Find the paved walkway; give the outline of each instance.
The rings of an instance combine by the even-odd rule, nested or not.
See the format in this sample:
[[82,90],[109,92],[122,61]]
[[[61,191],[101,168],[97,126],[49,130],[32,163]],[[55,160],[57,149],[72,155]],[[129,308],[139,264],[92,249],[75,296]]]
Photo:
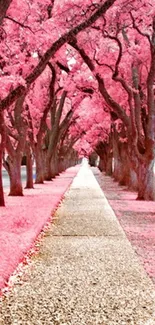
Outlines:
[[153,284],[146,274],[116,218],[96,180],[90,168],[84,164],[75,178],[61,205],[54,216],[53,222],[43,240],[38,254],[32,258],[31,264],[26,268],[25,272],[15,283],[11,292],[0,304],[0,325],[40,325],[44,324],[59,325],[149,325],[155,324],[155,290]]

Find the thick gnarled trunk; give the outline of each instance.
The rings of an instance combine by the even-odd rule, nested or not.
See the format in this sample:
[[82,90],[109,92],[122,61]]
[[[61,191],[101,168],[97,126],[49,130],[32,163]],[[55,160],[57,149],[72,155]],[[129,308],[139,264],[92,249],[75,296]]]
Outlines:
[[35,149],[35,153],[36,169],[36,178],[35,183],[38,184],[43,184],[44,182],[44,168],[43,157],[43,153],[41,147],[42,146],[38,143],[37,142]]
[[138,170],[138,195],[137,200],[140,200],[155,201],[155,159],[151,161],[150,162],[146,161],[140,164]]
[[0,113],[0,206],[5,206],[4,193],[3,189],[2,172],[2,164],[3,154],[5,147],[5,129],[3,113],[1,111]]
[[101,157],[100,156],[99,161],[98,167],[101,172],[104,172],[105,170],[105,160]]
[[[117,132],[115,131],[113,135],[113,168],[113,174],[114,179],[122,185],[124,185],[125,181],[124,174],[124,168],[122,160],[121,151],[121,144],[119,142],[119,136]],[[124,182],[123,180],[124,178]]]
[[26,177],[27,175],[26,183],[26,187],[24,188],[32,189],[30,188],[34,188],[33,183],[33,162],[31,150],[29,144],[27,144],[26,147],[25,151],[26,153]]
[[[1,140],[0,142],[0,206],[5,206],[4,195],[3,187],[2,176],[2,151]],[[0,137],[1,139],[1,134]]]
[[9,196],[23,196],[23,191],[21,175],[21,157],[15,156],[12,162],[10,159],[7,168],[7,170],[9,175],[10,181],[10,189]]
[[52,179],[51,164],[51,156],[48,155],[48,149],[45,153],[44,158],[44,178],[46,181],[50,181]]
[[55,178],[58,174],[59,175],[58,161],[58,157],[56,152],[54,152],[52,156],[50,169],[51,173],[51,178]]
[[111,139],[109,139],[109,143],[102,143],[102,142],[97,145],[96,150],[97,153],[100,159],[99,158],[99,163],[98,167],[101,172],[105,172],[107,176],[108,175],[111,176],[112,174],[112,157],[113,153],[112,152]]

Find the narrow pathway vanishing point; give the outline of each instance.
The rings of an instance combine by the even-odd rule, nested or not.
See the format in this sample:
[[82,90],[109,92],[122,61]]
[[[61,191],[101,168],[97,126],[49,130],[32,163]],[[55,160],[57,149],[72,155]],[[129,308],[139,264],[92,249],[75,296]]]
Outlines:
[[40,245],[40,249],[37,255],[33,256],[31,263],[27,267],[20,281],[17,279],[11,291],[0,303],[0,325],[91,325],[155,325],[155,292],[153,284],[146,274],[133,249],[126,237],[113,211],[109,205],[91,170],[87,164],[83,164],[74,180],[63,201],[55,214],[51,225]]

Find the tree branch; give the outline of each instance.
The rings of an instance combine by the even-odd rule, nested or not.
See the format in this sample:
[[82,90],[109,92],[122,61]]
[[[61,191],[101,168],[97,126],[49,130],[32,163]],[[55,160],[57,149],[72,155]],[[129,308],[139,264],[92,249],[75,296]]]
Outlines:
[[52,16],[52,12],[54,5],[54,1],[56,0],[51,0],[51,4],[49,4],[47,8],[48,18],[49,20]]
[[86,20],[70,30],[70,31],[61,36],[58,40],[53,43],[51,47],[47,50],[43,56],[40,61],[31,73],[27,76],[25,80],[27,84],[27,87],[22,86],[22,85],[17,87],[5,98],[0,102],[0,110],[4,110],[7,106],[11,105],[15,100],[25,93],[27,93],[31,84],[39,77],[46,67],[46,66],[48,62],[61,47],[70,40],[72,39],[72,37],[77,35],[83,30],[84,30],[92,25],[101,15],[105,14],[108,9],[117,1],[115,0],[107,0],[96,11],[95,13],[94,13],[87,19]]
[[59,68],[67,73],[71,72],[70,71],[69,68],[61,63],[62,62],[56,61],[56,63]]
[[95,72],[95,67],[92,61],[86,53],[83,48],[80,48],[77,43],[72,40],[73,41],[68,43],[75,48],[81,56],[84,61],[92,72],[98,83],[100,93],[101,93],[106,102],[119,116],[127,127],[129,127],[129,119],[122,107],[116,102],[114,101],[105,88],[104,79],[100,77],[98,73]]
[[138,26],[136,25],[135,20],[133,16],[132,12],[130,12],[131,20],[132,18],[133,28],[136,29],[139,34],[145,37],[149,40],[149,44],[151,42],[149,34],[141,32]]
[[119,73],[119,65],[121,61],[123,51],[121,42],[118,37],[109,35],[106,31],[106,36],[104,37],[107,37],[112,40],[114,40],[117,44],[119,48],[119,51],[117,59],[115,65],[115,69],[113,75],[113,80]]
[[27,25],[23,25],[25,24],[21,23],[13,18],[9,16],[5,16],[6,19],[10,20],[15,23],[22,27],[23,28],[29,29],[34,35],[34,33],[32,29],[30,29],[32,28]]

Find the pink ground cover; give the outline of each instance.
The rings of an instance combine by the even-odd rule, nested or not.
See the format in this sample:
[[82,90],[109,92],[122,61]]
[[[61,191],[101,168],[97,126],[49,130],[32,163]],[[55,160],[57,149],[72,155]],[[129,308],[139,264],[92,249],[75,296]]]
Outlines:
[[19,263],[23,260],[24,256],[33,245],[34,242],[41,231],[46,224],[52,217],[51,217],[58,206],[68,188],[79,170],[80,166],[72,167],[68,169],[53,180],[44,184],[34,184],[35,189],[24,189],[24,197],[8,197],[6,192],[6,207],[0,207],[0,289],[2,289],[6,284],[9,278]]
[[149,202],[136,200],[137,193],[129,191],[126,187],[118,185],[111,177],[105,175],[95,171],[95,174],[100,185],[104,193],[115,213],[118,219],[128,238],[139,257],[146,271],[155,284],[155,202],[147,201]]

